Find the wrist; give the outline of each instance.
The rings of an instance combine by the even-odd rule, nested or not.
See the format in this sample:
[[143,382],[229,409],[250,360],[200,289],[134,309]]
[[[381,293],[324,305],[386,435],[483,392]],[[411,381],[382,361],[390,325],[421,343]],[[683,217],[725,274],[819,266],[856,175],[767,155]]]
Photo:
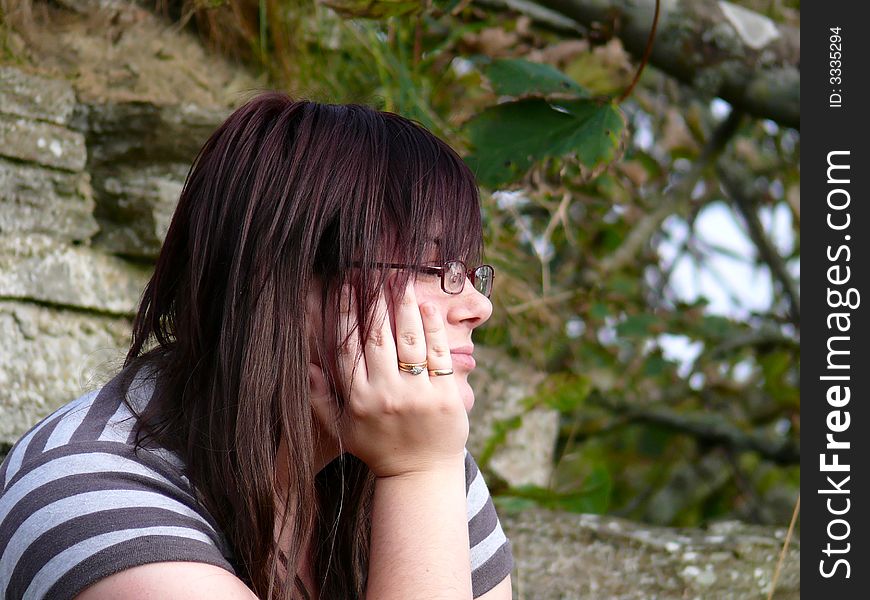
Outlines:
[[424,460],[409,464],[393,466],[381,473],[375,473],[377,480],[389,480],[393,481],[425,479],[436,477],[449,476],[462,473],[464,478],[465,466],[465,454],[464,449],[457,454]]

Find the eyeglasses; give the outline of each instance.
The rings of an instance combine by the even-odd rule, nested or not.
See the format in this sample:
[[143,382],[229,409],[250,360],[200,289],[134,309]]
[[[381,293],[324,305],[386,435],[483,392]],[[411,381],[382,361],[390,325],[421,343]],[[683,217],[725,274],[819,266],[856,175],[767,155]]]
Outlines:
[[[463,291],[466,279],[470,280],[475,289],[487,298],[491,295],[494,277],[494,268],[487,264],[480,265],[472,269],[468,269],[463,261],[456,260],[444,262],[441,266],[424,266],[394,263],[372,263],[371,266],[379,268],[411,269],[418,272],[440,275],[441,283],[441,289],[445,292],[452,295],[458,294]],[[360,261],[354,261],[354,266],[364,266]]]

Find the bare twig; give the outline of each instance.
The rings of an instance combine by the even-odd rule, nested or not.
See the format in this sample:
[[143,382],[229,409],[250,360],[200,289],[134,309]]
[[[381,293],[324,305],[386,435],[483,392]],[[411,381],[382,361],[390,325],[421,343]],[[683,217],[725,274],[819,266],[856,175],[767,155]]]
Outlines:
[[743,334],[732,335],[710,350],[709,355],[713,359],[725,356],[730,353],[741,348],[748,347],[756,347],[773,346],[786,347],[795,351],[799,350],[800,344],[798,340],[784,335],[776,329],[766,327],[762,329],[749,331]]
[[620,105],[625,99],[629,97],[638,82],[643,71],[649,60],[658,25],[660,12],[660,0],[655,0],[655,12],[648,39],[641,60],[640,64],[631,83],[615,102]]
[[784,541],[771,583],[771,587],[766,600],[772,600],[780,574],[782,565],[788,549],[793,533],[796,522],[800,509],[800,494],[798,494],[793,513],[785,540]]
[[748,184],[749,174],[737,162],[721,159],[717,167],[717,172],[724,188],[746,223],[749,235],[756,247],[760,258],[767,264],[773,276],[779,283],[789,302],[789,319],[796,327],[800,328],[800,294],[796,283],[790,275],[784,260],[767,235],[757,213],[757,200],[752,197]]
[[676,211],[678,207],[690,193],[708,165],[714,162],[736,132],[742,118],[733,111],[730,116],[717,127],[703,148],[701,154],[688,173],[669,190],[664,194],[658,207],[652,212],[647,214],[641,219],[616,251],[601,261],[599,270],[603,274],[614,272],[631,263],[666,218]]
[[566,290],[550,296],[542,296],[526,302],[508,307],[505,309],[508,314],[513,315],[519,314],[533,308],[536,308],[569,300],[580,292],[580,290]]

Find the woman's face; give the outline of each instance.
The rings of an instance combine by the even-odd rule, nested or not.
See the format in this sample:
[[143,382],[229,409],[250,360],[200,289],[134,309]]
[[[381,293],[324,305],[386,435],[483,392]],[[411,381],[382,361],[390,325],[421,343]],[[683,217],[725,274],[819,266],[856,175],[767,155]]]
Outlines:
[[467,411],[470,411],[474,403],[474,393],[468,382],[468,375],[475,366],[475,361],[472,355],[473,350],[472,333],[474,329],[488,320],[492,312],[492,305],[489,299],[476,290],[474,286],[467,279],[461,294],[448,294],[441,289],[440,277],[431,275],[419,274],[415,282],[414,289],[418,305],[428,302],[436,305],[444,321],[447,332],[454,374]]
[[[447,334],[455,380],[459,388],[466,410],[470,411],[474,403],[474,393],[468,382],[468,375],[476,367],[473,355],[472,331],[488,320],[492,312],[492,305],[490,300],[476,290],[470,281],[466,280],[463,290],[458,294],[449,294],[441,290],[440,276],[418,273],[414,285],[414,291],[418,305],[430,303],[436,306],[443,320]],[[308,298],[309,323],[309,344],[315,364],[319,364],[316,353],[314,339],[323,335],[323,326],[320,320],[319,303],[320,287],[315,281]]]

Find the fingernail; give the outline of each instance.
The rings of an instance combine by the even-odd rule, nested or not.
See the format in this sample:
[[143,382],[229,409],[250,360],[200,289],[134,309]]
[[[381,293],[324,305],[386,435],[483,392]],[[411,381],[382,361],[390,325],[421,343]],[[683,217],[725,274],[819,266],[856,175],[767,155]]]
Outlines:
[[428,316],[433,316],[436,314],[436,310],[434,306],[431,304],[426,303],[421,306],[422,313]]

